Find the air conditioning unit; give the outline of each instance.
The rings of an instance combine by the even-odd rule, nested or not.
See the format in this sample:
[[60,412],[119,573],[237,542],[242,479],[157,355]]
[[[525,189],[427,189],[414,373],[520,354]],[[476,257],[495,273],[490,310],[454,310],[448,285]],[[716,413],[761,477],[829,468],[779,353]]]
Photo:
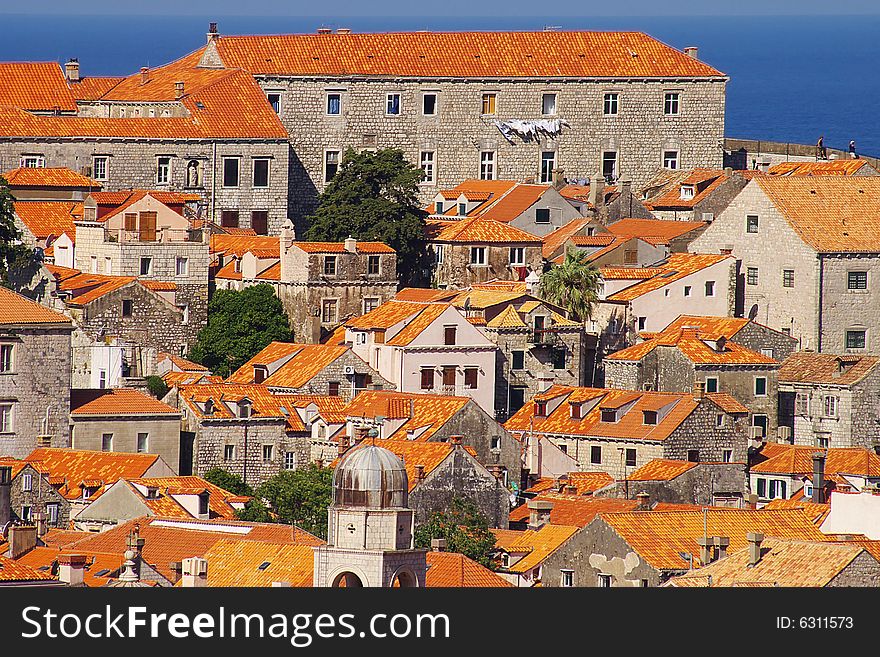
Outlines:
[[778,426],[777,429],[777,437],[780,442],[790,443],[792,438],[792,428],[787,426]]
[[751,440],[760,441],[764,438],[764,428],[760,426],[750,426],[749,429],[749,437]]
[[348,365],[350,366],[344,366],[344,374],[347,375],[353,375],[357,372],[355,372],[355,368],[356,367]]

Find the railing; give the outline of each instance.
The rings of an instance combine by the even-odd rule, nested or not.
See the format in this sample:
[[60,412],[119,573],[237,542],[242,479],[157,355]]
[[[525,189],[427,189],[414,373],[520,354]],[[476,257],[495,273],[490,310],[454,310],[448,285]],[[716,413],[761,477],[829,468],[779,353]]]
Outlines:
[[556,345],[560,343],[560,339],[557,330],[553,329],[534,329],[531,333],[528,340],[531,343],[538,345]]
[[153,230],[128,230],[122,228],[118,229],[105,229],[105,241],[121,243],[178,243],[183,242],[204,243],[204,232],[199,229],[176,229],[164,228]]

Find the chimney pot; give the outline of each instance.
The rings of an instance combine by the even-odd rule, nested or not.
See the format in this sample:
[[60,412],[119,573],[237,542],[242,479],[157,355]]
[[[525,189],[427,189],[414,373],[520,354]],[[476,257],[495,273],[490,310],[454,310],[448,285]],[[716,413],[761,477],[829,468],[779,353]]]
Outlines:
[[590,186],[588,196],[588,203],[595,209],[602,205],[604,200],[604,193],[605,179],[601,174],[597,172],[590,182]]
[[8,556],[14,560],[29,552],[36,546],[37,538],[37,531],[35,525],[25,524],[11,525],[8,534],[8,541],[9,549]]
[[651,497],[649,493],[645,491],[641,491],[643,492],[638,493],[636,497],[638,501],[637,510],[647,511],[651,510]]
[[817,503],[824,503],[824,472],[826,456],[824,452],[818,451],[812,454],[813,466],[813,481],[812,502]]
[[205,587],[207,584],[207,560],[197,557],[182,559],[182,587]]
[[344,242],[344,247],[347,252],[353,253],[357,253],[357,240],[351,236],[347,237]]
[[698,59],[698,47],[693,46],[689,46],[684,48],[684,53],[689,57],[694,59]]
[[184,95],[184,91],[185,85],[184,81],[175,81],[175,95],[177,100],[181,99]]
[[59,581],[74,586],[82,585],[84,580],[84,572],[87,561],[87,557],[82,554],[60,554],[57,559],[59,568],[58,573]]
[[721,559],[727,557],[727,550],[729,546],[730,540],[728,537],[716,536],[714,539],[714,544],[716,548],[717,552],[716,559]]
[[207,43],[211,44],[210,43],[217,40],[220,36],[218,32],[217,25],[219,25],[215,22],[209,22],[209,30],[207,34]]
[[765,534],[756,532],[748,532],[746,536],[749,546],[748,545],[749,553],[749,566],[755,566],[760,562],[761,556],[761,545]]
[[447,542],[445,538],[433,538],[431,541],[431,547],[432,551],[437,552],[445,552],[447,547]]
[[416,470],[416,481],[420,481],[424,480],[425,476],[425,466],[420,464],[415,466]]
[[145,84],[148,82],[149,78],[149,71],[148,67],[141,67],[140,71],[141,75],[141,84]]
[[65,63],[65,76],[69,82],[80,82],[79,67],[79,63],[77,58],[72,58]]
[[450,436],[450,440],[451,444],[456,445],[460,445],[462,444],[463,436],[457,435],[452,435],[454,436]]
[[705,395],[705,390],[706,386],[704,381],[698,381],[694,383],[693,389],[693,393],[694,399],[698,401],[702,399]]
[[527,507],[530,511],[528,529],[536,530],[546,524],[550,524],[550,518],[551,512],[555,504],[548,500],[542,500],[534,499],[529,501]]

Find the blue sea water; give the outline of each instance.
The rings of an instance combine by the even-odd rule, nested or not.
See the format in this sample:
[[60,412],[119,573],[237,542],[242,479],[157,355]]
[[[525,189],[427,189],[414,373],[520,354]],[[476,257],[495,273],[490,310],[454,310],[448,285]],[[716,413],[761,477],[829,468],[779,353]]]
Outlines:
[[142,66],[157,66],[202,46],[209,21],[218,21],[221,34],[312,32],[319,26],[347,27],[357,31],[535,29],[556,25],[564,29],[641,30],[675,47],[698,46],[700,58],[729,75],[726,136],[812,144],[822,134],[828,146],[843,148],[855,138],[859,151],[880,156],[880,133],[877,122],[877,109],[880,104],[880,16],[792,17],[728,17],[684,16],[664,17],[504,16],[477,18],[388,17],[326,18],[235,16],[41,16],[0,14],[4,38],[0,42],[0,61],[57,60],[78,57],[83,75],[121,75],[134,73]]

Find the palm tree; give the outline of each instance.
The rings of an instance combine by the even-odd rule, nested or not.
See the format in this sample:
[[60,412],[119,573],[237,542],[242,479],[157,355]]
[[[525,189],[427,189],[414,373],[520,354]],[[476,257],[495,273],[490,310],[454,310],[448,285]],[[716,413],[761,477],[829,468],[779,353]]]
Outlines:
[[540,293],[543,299],[567,309],[574,320],[583,321],[592,317],[593,304],[598,300],[598,291],[600,283],[600,272],[595,265],[587,261],[588,252],[569,247],[562,264],[553,266],[541,276]]

